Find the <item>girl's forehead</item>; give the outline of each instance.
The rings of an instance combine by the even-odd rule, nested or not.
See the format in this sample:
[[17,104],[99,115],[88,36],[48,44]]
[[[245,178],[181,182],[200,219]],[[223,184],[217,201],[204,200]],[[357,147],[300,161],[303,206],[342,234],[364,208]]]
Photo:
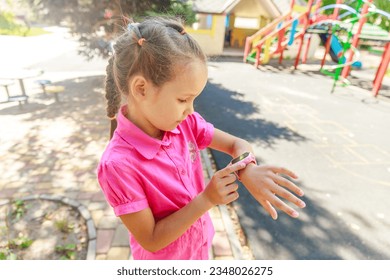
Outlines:
[[191,94],[196,94],[200,92],[204,87],[207,81],[207,64],[199,60],[196,60],[191,62],[184,65],[178,66],[175,70],[172,80],[164,84],[162,88],[176,89],[177,91],[184,92]]

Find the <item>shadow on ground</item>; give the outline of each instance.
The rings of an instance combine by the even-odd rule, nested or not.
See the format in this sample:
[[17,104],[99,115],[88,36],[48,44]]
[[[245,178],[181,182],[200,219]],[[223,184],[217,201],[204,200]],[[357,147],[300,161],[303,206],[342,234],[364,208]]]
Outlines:
[[40,94],[31,98],[28,104],[23,104],[22,109],[17,105],[0,109],[0,117],[10,115],[15,116],[24,130],[18,133],[23,136],[13,143],[7,143],[9,147],[8,153],[13,156],[4,158],[2,165],[10,170],[3,179],[13,188],[22,188],[25,194],[53,193],[60,194],[67,192],[68,197],[75,198],[78,192],[99,191],[96,184],[95,170],[100,156],[102,143],[108,140],[108,122],[105,116],[105,104],[103,90],[104,76],[93,76],[60,81],[57,85],[65,86],[65,91],[59,95],[60,102],[55,102],[53,97]]
[[[259,205],[243,186],[239,190],[240,195],[240,199],[234,202],[235,207],[240,218],[240,223],[244,230],[246,235],[257,236],[251,239],[250,248],[258,248],[254,251],[256,259],[279,259],[314,260],[334,260],[349,259],[370,260],[390,259],[389,255],[379,251],[372,247],[365,241],[355,234],[353,229],[342,220],[337,214],[330,211],[307,196],[303,197],[307,207],[299,211],[301,215],[299,219],[293,219],[284,214],[279,212],[279,218],[275,221],[267,214],[260,204]],[[371,227],[370,221],[363,218],[357,213],[348,213],[360,217],[360,220],[365,227]],[[298,183],[304,190],[307,187],[302,183]]]
[[283,139],[289,141],[306,141],[305,137],[302,136],[286,127],[281,126],[277,123],[272,122],[261,117],[261,109],[253,103],[244,100],[244,94],[232,91],[223,87],[222,85],[216,84],[209,81],[206,86],[202,94],[195,100],[195,110],[211,122],[217,128],[265,147],[272,148],[276,141]]

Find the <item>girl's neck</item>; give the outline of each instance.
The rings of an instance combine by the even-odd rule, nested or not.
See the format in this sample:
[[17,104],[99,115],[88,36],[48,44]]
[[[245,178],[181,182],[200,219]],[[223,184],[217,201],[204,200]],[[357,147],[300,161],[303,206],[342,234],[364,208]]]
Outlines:
[[136,109],[132,108],[129,107],[131,106],[127,106],[127,112],[124,116],[145,133],[150,136],[157,139],[162,140],[162,139],[164,135],[164,131],[162,131],[153,126],[153,125],[140,114],[136,112]]

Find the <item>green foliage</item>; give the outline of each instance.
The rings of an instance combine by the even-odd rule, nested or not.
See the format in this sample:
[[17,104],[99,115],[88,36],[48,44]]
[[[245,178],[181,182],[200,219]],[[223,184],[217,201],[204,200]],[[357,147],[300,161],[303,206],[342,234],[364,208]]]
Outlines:
[[14,205],[14,209],[12,213],[12,215],[16,220],[20,220],[23,216],[25,214],[26,208],[25,204],[23,200],[17,200],[13,203]]
[[61,254],[61,260],[74,260],[76,257],[76,244],[71,243],[71,244],[62,245],[56,246],[55,250],[56,250],[57,253]]
[[[385,17],[384,16],[374,12],[369,16],[368,21],[369,22],[378,25],[383,29],[389,32],[390,30],[390,19]],[[390,13],[390,1],[388,0],[375,0],[374,3],[377,9]]]
[[0,34],[2,35],[23,34],[23,26],[20,24],[16,22],[15,17],[11,12],[1,11],[0,14]]
[[179,18],[184,21],[186,25],[191,25],[197,21],[195,13],[194,13],[191,5],[182,1],[171,1],[171,4],[167,7],[162,7],[163,9],[154,6],[153,5],[151,10],[144,13],[148,16],[169,16]]
[[33,242],[34,241],[24,236],[22,236],[11,240],[9,240],[8,244],[8,248],[11,249],[25,249],[29,247]]
[[74,229],[74,225],[70,225],[67,220],[63,219],[61,220],[59,220],[55,221],[55,225],[57,229],[63,233],[68,233]]
[[7,249],[6,250],[0,251],[0,260],[17,260],[17,256],[11,251]]

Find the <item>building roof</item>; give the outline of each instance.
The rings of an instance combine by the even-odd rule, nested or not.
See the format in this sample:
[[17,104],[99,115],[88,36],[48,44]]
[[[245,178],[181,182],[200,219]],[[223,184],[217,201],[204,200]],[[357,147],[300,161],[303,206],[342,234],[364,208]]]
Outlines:
[[193,10],[199,13],[203,13],[220,14],[229,12],[236,5],[241,1],[239,0],[194,0],[193,3]]
[[[228,13],[233,10],[235,6],[243,0],[193,0],[192,2],[194,11],[198,13],[221,14]],[[291,0],[258,0],[263,9],[272,17],[277,17],[289,11],[291,4]],[[296,5],[305,6],[307,5],[305,1],[301,0],[295,0]]]

